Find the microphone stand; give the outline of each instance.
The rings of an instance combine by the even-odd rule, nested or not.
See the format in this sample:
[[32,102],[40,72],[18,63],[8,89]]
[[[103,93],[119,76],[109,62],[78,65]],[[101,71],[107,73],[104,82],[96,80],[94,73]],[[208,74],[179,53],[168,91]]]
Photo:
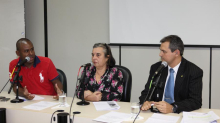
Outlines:
[[14,76],[13,83],[16,81],[17,81],[16,86],[16,98],[12,100],[11,99],[11,103],[20,103],[24,101],[23,99],[19,99],[18,95],[19,85],[19,80],[22,80],[22,76],[19,77],[19,73],[21,69],[21,65],[20,67],[19,65],[17,71],[15,71],[16,75]]
[[91,104],[90,103],[85,101],[84,96],[85,85],[84,84],[88,83],[89,78],[86,77],[86,68],[85,66],[82,74],[82,75],[80,79],[80,86],[78,87],[82,87],[81,93],[82,93],[81,99],[83,100],[79,102],[77,102],[77,105],[82,105],[82,106]]
[[[161,75],[161,72],[157,77],[155,81],[154,83],[153,81],[153,87],[147,100],[147,101],[151,101],[152,96],[155,90],[158,86]],[[150,109],[152,113],[153,112],[160,113],[160,112],[157,108],[153,108],[153,105]],[[145,101],[144,100],[144,102],[145,102]]]
[[[135,123],[135,122],[141,111],[141,109],[143,105],[146,100],[149,101],[151,101],[151,98],[153,94],[159,83],[160,78],[161,76],[161,72],[157,77],[155,81],[156,82],[152,82],[153,81],[155,76],[153,76],[151,80],[152,84],[153,88],[151,89],[152,88],[149,89],[147,94],[145,98],[144,99],[143,103],[140,108],[138,113],[135,118],[134,117],[133,123]],[[158,109],[155,108],[155,110],[152,106],[150,109],[151,109],[151,112],[155,112],[160,113]],[[148,96],[149,94],[149,98]]]

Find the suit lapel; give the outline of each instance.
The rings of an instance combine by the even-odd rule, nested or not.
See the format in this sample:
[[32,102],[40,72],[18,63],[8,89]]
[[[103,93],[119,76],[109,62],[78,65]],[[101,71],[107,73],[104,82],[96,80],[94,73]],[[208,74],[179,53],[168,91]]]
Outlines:
[[185,77],[186,59],[185,60],[182,56],[182,60],[177,73],[175,82],[174,93],[174,98],[176,93],[177,95],[179,88],[181,88],[182,83],[183,85],[183,81]]

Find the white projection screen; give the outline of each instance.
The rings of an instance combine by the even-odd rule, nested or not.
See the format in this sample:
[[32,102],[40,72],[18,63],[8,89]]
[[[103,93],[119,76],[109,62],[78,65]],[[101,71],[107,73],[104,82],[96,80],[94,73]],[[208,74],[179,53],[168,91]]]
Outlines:
[[[0,57],[1,55],[0,64],[0,76],[1,80],[0,85],[1,90],[2,88],[6,83],[9,78],[9,65],[10,61],[18,57],[16,55],[15,53],[16,49],[16,41],[20,38],[26,37],[25,36],[25,29],[24,4],[24,0],[0,0]],[[7,91],[10,85],[9,83],[4,90]]]
[[160,44],[160,40],[164,37],[168,35],[177,35],[181,37],[185,45],[220,45],[220,0],[109,0],[110,30],[110,43],[115,44]]

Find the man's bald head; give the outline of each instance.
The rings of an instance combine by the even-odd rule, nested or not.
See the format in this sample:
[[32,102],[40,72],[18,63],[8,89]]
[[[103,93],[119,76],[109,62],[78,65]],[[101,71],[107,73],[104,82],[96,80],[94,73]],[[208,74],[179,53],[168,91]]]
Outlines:
[[25,44],[30,43],[33,45],[31,41],[29,39],[25,38],[20,38],[16,43],[16,50],[19,51],[20,49],[21,44]]

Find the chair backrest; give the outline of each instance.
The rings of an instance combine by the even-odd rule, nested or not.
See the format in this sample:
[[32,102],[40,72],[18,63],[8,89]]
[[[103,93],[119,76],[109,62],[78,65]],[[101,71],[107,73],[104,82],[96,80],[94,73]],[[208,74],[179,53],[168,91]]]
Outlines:
[[128,102],[130,102],[131,95],[132,83],[132,77],[131,73],[129,69],[123,66],[114,65],[116,66],[114,67],[116,67],[122,72],[124,81],[123,87],[124,85],[122,97],[121,101]]
[[59,75],[59,79],[61,82],[63,86],[63,90],[67,95],[67,79],[65,74],[62,70],[58,69],[57,70],[57,71]]

